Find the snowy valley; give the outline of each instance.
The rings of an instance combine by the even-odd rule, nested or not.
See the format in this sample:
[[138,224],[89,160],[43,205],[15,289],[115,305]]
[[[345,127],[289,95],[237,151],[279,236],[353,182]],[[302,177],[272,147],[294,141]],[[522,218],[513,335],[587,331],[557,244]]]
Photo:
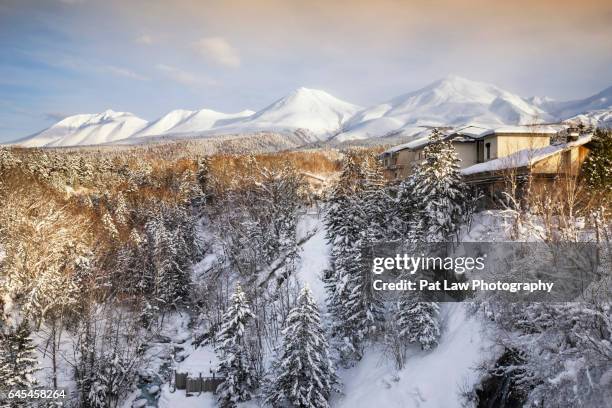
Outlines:
[[[102,154],[81,150],[0,149],[0,296],[2,335],[0,345],[0,403],[8,403],[10,390],[35,387],[62,389],[68,394],[61,406],[96,408],[155,408],[296,406],[305,407],[500,408],[558,406],[604,407],[610,397],[610,238],[609,183],[605,182],[611,134],[602,132],[584,167],[588,178],[566,179],[516,188],[521,179],[508,174],[504,194],[492,198],[467,184],[459,171],[457,154],[452,144],[432,135],[419,166],[405,180],[386,181],[376,149],[314,149],[290,152],[238,155],[200,155],[185,145],[138,146]],[[569,248],[573,244],[590,244],[598,249],[597,279],[568,302],[512,302],[503,296],[483,297],[473,294],[454,302],[431,300],[421,293],[386,294],[373,289],[370,250],[376,243],[416,245],[432,242],[485,243],[531,242],[533,248]],[[506,267],[528,275],[537,252],[526,252]],[[461,272],[442,269],[442,275],[460,280]]]

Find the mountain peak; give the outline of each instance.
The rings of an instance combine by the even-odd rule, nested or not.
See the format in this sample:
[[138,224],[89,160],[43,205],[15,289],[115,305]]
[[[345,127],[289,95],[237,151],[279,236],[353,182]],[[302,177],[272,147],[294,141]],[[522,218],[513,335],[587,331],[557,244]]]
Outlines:
[[449,83],[456,82],[475,82],[464,77],[454,74],[448,74],[448,75],[440,79],[439,82],[445,82]]
[[310,88],[304,87],[298,87],[291,92],[283,99],[296,98],[322,98],[320,97],[329,98],[335,98],[325,91],[317,89]]
[[109,108],[102,112],[93,114],[79,114],[66,117],[49,128],[19,141],[18,144],[25,147],[58,146],[91,145],[112,142],[126,138],[143,128],[148,122],[130,113],[124,112],[117,112]]

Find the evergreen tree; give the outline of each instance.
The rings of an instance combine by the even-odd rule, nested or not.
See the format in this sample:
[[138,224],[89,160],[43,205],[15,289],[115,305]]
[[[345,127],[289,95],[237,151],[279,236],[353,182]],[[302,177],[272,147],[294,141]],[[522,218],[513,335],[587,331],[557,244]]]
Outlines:
[[583,164],[582,170],[584,179],[589,187],[607,193],[612,193],[612,131],[608,129],[597,129],[594,134],[591,143],[592,147],[590,152]]
[[309,289],[305,287],[298,298],[295,306],[290,312],[287,318],[286,327],[283,331],[283,347],[281,356],[274,366],[274,376],[267,393],[266,403],[275,406],[288,406],[300,408],[329,408],[328,402],[336,376],[329,356],[328,345],[321,323],[318,308]]
[[417,209],[413,230],[416,237],[421,240],[431,242],[440,242],[453,239],[453,235],[457,232],[464,218],[466,201],[466,188],[459,170],[459,158],[450,140],[443,140],[441,133],[436,128],[432,133],[429,144],[424,148],[424,161],[416,166],[409,183]]
[[327,302],[329,311],[332,317],[332,334],[335,339],[334,345],[340,352],[341,360],[346,364],[353,360],[358,360],[362,357],[365,341],[377,333],[384,320],[383,304],[378,295],[373,289],[371,282],[372,277],[369,264],[373,244],[387,236],[387,216],[390,200],[384,187],[385,183],[379,163],[374,155],[368,155],[358,163],[354,155],[347,155],[344,160],[342,174],[332,196],[330,208],[326,216],[327,234],[331,244],[332,268],[326,273],[324,278],[328,295]]
[[357,208],[355,200],[356,195],[364,190],[364,181],[366,177],[362,167],[357,160],[357,156],[355,152],[347,152],[343,159],[342,166],[342,170],[338,181],[334,187],[329,203],[328,209],[325,215],[325,221],[328,241],[332,244],[338,240],[356,240],[361,230],[360,225],[353,222],[359,220],[359,214],[355,211]]
[[335,340],[334,345],[340,353],[341,360],[345,364],[352,360],[359,360],[362,355],[362,342],[364,333],[357,329],[361,322],[357,319],[359,310],[358,293],[353,290],[359,287],[357,278],[360,274],[360,266],[358,262],[360,258],[359,247],[347,244],[332,262],[334,268],[326,279],[325,284],[327,292],[327,300],[328,312],[331,317],[331,333]]
[[393,206],[392,200],[386,188],[386,182],[383,174],[383,170],[380,162],[374,154],[370,153],[366,157],[363,163],[364,171],[363,191],[359,194],[359,198],[361,210],[361,216],[365,218],[362,223],[367,225],[367,233],[375,240],[381,240],[387,238],[389,234],[390,214],[392,210]]
[[392,238],[405,239],[413,241],[414,237],[413,229],[419,216],[419,206],[414,193],[415,189],[414,187],[415,177],[409,177],[398,184],[395,200],[391,214],[393,214],[392,225],[393,231],[396,235]]
[[250,309],[246,296],[239,285],[237,285],[229,306],[223,317],[223,323],[217,338],[217,352],[222,356],[218,372],[225,380],[217,389],[219,403],[223,407],[234,407],[238,402],[250,400],[252,396],[252,392],[257,384],[256,378],[250,361],[245,338],[247,325],[254,316]]
[[400,301],[399,310],[397,318],[401,337],[405,339],[408,343],[420,343],[422,350],[429,350],[437,345],[440,334],[438,314],[439,314],[439,306],[433,302],[422,302],[405,298]]
[[31,332],[27,321],[23,320],[15,329],[11,329],[2,335],[0,343],[0,383],[6,390],[13,389],[28,389],[37,385],[37,381],[33,374],[38,371],[35,346],[30,336]]

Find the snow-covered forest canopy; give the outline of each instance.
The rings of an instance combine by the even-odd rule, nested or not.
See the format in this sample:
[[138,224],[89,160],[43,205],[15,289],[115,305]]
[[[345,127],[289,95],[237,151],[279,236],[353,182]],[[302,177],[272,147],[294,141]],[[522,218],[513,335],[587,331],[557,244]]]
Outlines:
[[[261,154],[200,154],[179,143],[119,149],[48,150],[0,148],[0,407],[55,406],[94,408],[244,406],[303,407],[550,407],[608,407],[612,397],[612,317],[610,287],[612,272],[612,179],[611,132],[598,131],[580,177],[559,179],[544,187],[508,174],[504,193],[489,201],[461,176],[454,147],[434,130],[421,162],[407,179],[396,182],[385,180],[377,149],[313,149]],[[392,302],[373,289],[368,248],[379,242],[397,242],[591,242],[598,247],[598,279],[587,297],[564,303],[509,303],[495,300],[439,304],[409,293]],[[59,402],[9,399],[9,391],[34,387],[67,390],[67,398]],[[189,397],[178,387],[175,373],[221,380],[215,392],[198,392]]]

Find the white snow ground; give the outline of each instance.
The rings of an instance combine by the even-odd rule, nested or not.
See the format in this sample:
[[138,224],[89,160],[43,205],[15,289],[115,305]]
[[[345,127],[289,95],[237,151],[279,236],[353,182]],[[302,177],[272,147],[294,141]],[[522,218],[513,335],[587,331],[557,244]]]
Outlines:
[[302,246],[302,250],[300,254],[300,264],[297,270],[297,278],[304,284],[309,286],[316,301],[321,309],[325,309],[325,299],[326,297],[325,288],[321,278],[323,272],[329,265],[329,254],[330,248],[325,238],[325,229],[323,225],[316,214],[307,214],[300,219],[298,226],[298,236],[306,236],[315,231],[314,235]]
[[343,396],[337,396],[332,401],[332,406],[340,408],[368,408],[372,407],[399,408],[462,408],[459,393],[463,387],[470,387],[479,381],[479,377],[475,370],[476,366],[489,351],[491,346],[480,321],[470,315],[466,304],[456,303],[442,304],[441,313],[443,329],[438,347],[431,351],[412,350],[403,370],[396,370],[390,358],[382,353],[380,349],[370,348],[357,366],[347,370],[339,370],[339,375],[343,383]]

